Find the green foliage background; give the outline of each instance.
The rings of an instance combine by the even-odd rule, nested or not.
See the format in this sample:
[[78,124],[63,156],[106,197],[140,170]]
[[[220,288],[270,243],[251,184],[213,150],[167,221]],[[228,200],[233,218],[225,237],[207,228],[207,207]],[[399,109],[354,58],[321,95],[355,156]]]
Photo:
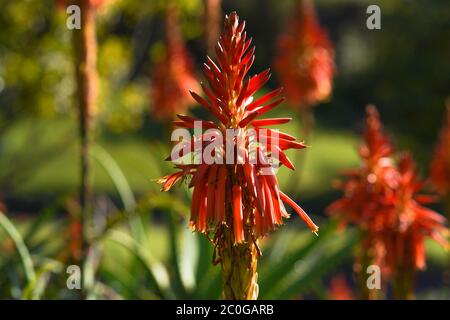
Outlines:
[[[263,243],[263,256],[260,267],[261,298],[327,298],[329,278],[337,274],[345,274],[351,286],[355,283],[351,273],[352,252],[358,236],[356,230],[341,233],[322,211],[338,194],[332,187],[332,182],[344,168],[358,166],[357,149],[365,104],[372,103],[379,107],[383,120],[399,149],[410,149],[418,160],[423,174],[427,174],[432,149],[443,117],[445,100],[449,98],[450,78],[450,4],[445,0],[425,1],[387,0],[383,1],[317,0],[319,20],[328,31],[336,49],[337,72],[332,100],[315,107],[317,125],[310,139],[304,166],[300,162],[295,176],[283,169],[279,173],[280,184],[319,222],[322,231],[319,238],[313,238],[296,217]],[[155,179],[171,171],[171,166],[163,160],[169,152],[167,124],[155,122],[148,114],[155,107],[149,94],[152,63],[164,53],[162,14],[166,1],[115,0],[100,11],[98,17],[98,68],[101,80],[96,132],[97,150],[95,154],[94,187],[100,238],[93,246],[95,253],[87,266],[95,276],[88,283],[91,298],[220,298],[220,280],[217,268],[211,266],[212,250],[206,239],[192,233],[186,228],[189,209],[189,193],[183,185],[170,194],[160,194]],[[31,1],[0,0],[0,208],[13,223],[7,232],[0,232],[0,298],[74,298],[73,293],[65,288],[65,266],[58,257],[67,249],[67,213],[76,196],[78,180],[76,111],[74,107],[74,85],[70,33],[65,26],[65,10],[57,8],[53,0]],[[244,18],[257,46],[254,73],[271,65],[276,51],[276,38],[284,30],[294,0],[223,0],[224,13],[235,9]],[[198,67],[204,59],[204,46],[202,40],[202,0],[179,0],[183,35]],[[429,248],[429,269],[419,276],[418,287],[419,297],[448,297],[449,290],[441,281],[446,258],[444,252],[430,243]],[[27,281],[27,274],[22,267],[24,257],[18,254],[9,240],[12,233],[18,235],[27,249],[35,271],[34,281]],[[370,31],[365,27],[366,9],[369,4],[379,4],[382,11],[382,30]],[[286,127],[286,132],[297,135],[301,132],[300,121],[295,110],[284,106],[275,115],[294,115],[295,121]],[[133,231],[133,223],[141,226],[144,241]],[[275,75],[265,90],[278,86]]]

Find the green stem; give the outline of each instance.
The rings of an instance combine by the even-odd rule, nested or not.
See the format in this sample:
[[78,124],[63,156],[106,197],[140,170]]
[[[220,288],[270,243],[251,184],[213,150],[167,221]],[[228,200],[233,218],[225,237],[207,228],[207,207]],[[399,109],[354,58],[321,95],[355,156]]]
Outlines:
[[13,241],[18,252],[24,269],[25,275],[29,284],[35,282],[36,276],[32,260],[29,252],[20,234],[9,219],[0,211],[0,225],[6,232]]

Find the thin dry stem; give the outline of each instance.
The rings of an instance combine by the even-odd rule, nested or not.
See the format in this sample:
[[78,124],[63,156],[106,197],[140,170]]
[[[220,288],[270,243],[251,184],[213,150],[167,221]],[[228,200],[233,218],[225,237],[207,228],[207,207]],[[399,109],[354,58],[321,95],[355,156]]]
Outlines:
[[74,61],[77,87],[77,98],[79,118],[80,162],[80,184],[79,189],[80,211],[78,218],[81,225],[80,232],[80,236],[83,240],[82,247],[77,254],[73,255],[77,263],[82,261],[87,244],[86,235],[86,225],[90,218],[90,173],[91,169],[90,160],[91,128],[91,121],[95,110],[98,82],[98,77],[96,68],[97,54],[95,19],[95,10],[90,4],[88,0],[79,0],[73,2],[81,7],[81,28],[72,30],[73,34]]

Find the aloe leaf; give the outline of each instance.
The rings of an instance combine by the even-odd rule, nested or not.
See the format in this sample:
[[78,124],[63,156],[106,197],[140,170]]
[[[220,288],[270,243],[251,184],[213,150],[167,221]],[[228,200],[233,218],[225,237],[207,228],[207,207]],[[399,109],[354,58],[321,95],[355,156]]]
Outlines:
[[56,208],[57,207],[53,206],[47,208],[42,212],[38,214],[38,218],[32,223],[30,227],[25,233],[23,237],[24,241],[24,243],[29,244],[29,243],[33,238],[36,233],[44,223],[46,223],[56,212]]
[[28,283],[34,282],[36,278],[33,262],[29,252],[20,234],[15,227],[11,221],[0,211],[0,225],[5,231],[14,243],[17,250],[19,254],[20,258]]
[[294,268],[297,262],[305,257],[308,253],[312,251],[321,243],[327,240],[332,234],[335,229],[336,225],[335,221],[328,222],[321,230],[318,237],[312,236],[305,246],[304,246],[299,250],[287,256],[284,260],[275,262],[267,268],[269,272],[260,273],[260,277],[259,284],[261,293],[269,292]]
[[348,230],[339,236],[335,234],[332,238],[318,246],[305,257],[297,262],[289,274],[273,288],[270,292],[266,292],[265,298],[276,299],[289,299],[303,293],[323,277],[330,271],[348,258],[358,238],[359,234],[353,230]]
[[173,268],[175,277],[174,281],[174,285],[176,290],[179,294],[181,298],[186,298],[186,289],[182,280],[180,264],[179,265],[178,234],[178,230],[177,225],[175,221],[175,215],[172,211],[168,215],[169,236],[170,250],[170,261]]
[[196,284],[196,279],[195,272],[197,259],[199,253],[195,236],[190,229],[184,226],[182,234],[183,238],[182,245],[182,249],[179,256],[180,258],[180,272],[182,281],[186,289],[191,291],[195,288]]
[[108,238],[118,244],[129,250],[138,260],[142,262],[149,274],[151,283],[155,289],[157,295],[161,298],[168,298],[172,297],[170,290],[170,282],[168,273],[164,265],[154,258],[148,250],[129,235],[126,233],[114,230],[109,231]]
[[145,234],[145,229],[139,215],[137,215],[135,211],[136,207],[136,201],[131,188],[123,172],[120,167],[111,155],[103,148],[98,145],[97,144],[93,150],[92,155],[105,170],[110,177],[122,201],[130,222],[130,227],[133,235],[141,244],[146,239]]
[[49,282],[49,278],[51,273],[60,273],[63,268],[61,263],[55,260],[48,261],[42,266],[37,270],[36,275],[34,281],[29,283],[22,293],[22,299],[27,300],[31,299],[32,300],[38,300],[42,297]]

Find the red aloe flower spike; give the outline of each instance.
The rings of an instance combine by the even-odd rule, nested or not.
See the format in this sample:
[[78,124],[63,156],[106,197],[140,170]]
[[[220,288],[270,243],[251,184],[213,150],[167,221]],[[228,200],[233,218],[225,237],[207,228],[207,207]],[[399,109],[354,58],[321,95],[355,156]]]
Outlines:
[[288,32],[284,35],[280,37],[278,44],[278,54],[275,61],[276,70],[285,89],[289,104],[293,106],[298,106],[301,108],[307,108],[320,102],[326,99],[330,96],[332,89],[332,79],[335,71],[334,60],[334,51],[331,43],[326,33],[319,25],[313,5],[311,1],[303,0],[298,0],[297,8],[289,24]]
[[188,91],[190,89],[198,90],[199,86],[195,78],[192,63],[192,59],[183,40],[179,26],[177,8],[171,4],[169,4],[165,14],[165,34],[166,50],[165,55],[158,60],[153,67],[151,78],[152,83],[150,96],[153,108],[151,110],[152,116],[159,120],[170,120],[177,112],[183,112],[193,104]]
[[[271,158],[273,150],[279,151],[279,161],[291,169],[295,168],[283,152],[287,149],[301,149],[307,146],[302,142],[297,142],[295,137],[260,127],[283,124],[289,122],[290,118],[255,119],[278,105],[284,100],[279,97],[280,89],[274,90],[252,102],[254,93],[266,83],[270,76],[268,69],[252,77],[246,76],[254,60],[254,47],[250,49],[251,39],[246,39],[245,23],[240,23],[235,12],[225,17],[224,30],[216,47],[216,56],[214,60],[208,57],[203,69],[207,83],[202,83],[205,98],[191,90],[191,97],[216,117],[215,121],[205,121],[182,115],[177,115],[180,120],[174,122],[175,126],[192,129],[196,121],[201,121],[202,129],[218,129],[226,137],[226,129],[232,129],[239,135],[231,141],[226,141],[215,152],[227,159],[227,152],[233,151],[233,163],[208,165],[204,163],[185,165],[178,165],[179,171],[165,177],[159,181],[163,186],[162,190],[166,191],[184,176],[191,177],[189,188],[193,188],[190,225],[195,231],[207,234],[213,231],[215,244],[220,258],[224,283],[224,296],[229,299],[253,299],[257,297],[256,268],[259,251],[257,239],[264,236],[283,223],[283,219],[288,217],[283,201],[293,207],[310,229],[316,234],[318,228],[300,207],[279,190],[278,182],[273,171]],[[211,143],[209,133],[203,133],[196,136],[183,144],[193,153],[202,152],[195,148],[207,146]],[[262,140],[253,151],[249,146],[252,142],[249,131],[256,131],[255,137]],[[256,163],[250,162],[250,155],[254,150],[257,157]],[[243,162],[236,162],[237,158]]]
[[[379,229],[381,215],[379,213],[385,211],[390,198],[393,193],[391,187],[398,185],[400,177],[392,161],[389,161],[393,148],[382,130],[378,112],[374,106],[367,106],[366,111],[366,123],[363,136],[364,140],[359,149],[361,164],[359,168],[347,172],[344,180],[340,182],[339,188],[343,190],[342,198],[333,202],[327,209],[328,213],[338,216],[344,226],[349,222],[357,225],[363,232],[364,238],[355,263],[356,269],[361,270],[361,278],[366,276],[365,271],[369,265],[376,263],[380,260],[376,255],[380,250],[374,250],[375,246],[373,231]],[[377,293],[372,290],[368,290],[364,279],[360,284],[360,289],[363,299],[373,299]]]
[[[444,246],[449,246],[445,236],[448,232],[444,225],[445,219],[437,213],[422,206],[424,200],[429,201],[430,197],[424,197],[418,194],[423,185],[423,181],[418,180],[414,162],[410,155],[403,155],[397,166],[393,160],[393,148],[382,129],[378,113],[373,105],[367,108],[366,126],[364,134],[364,142],[360,149],[362,164],[360,168],[346,172],[346,179],[340,186],[344,192],[343,197],[331,204],[328,208],[329,213],[339,216],[344,223],[351,222],[356,224],[361,230],[364,237],[358,260],[358,269],[362,270],[362,276],[366,277],[365,271],[368,265],[375,263],[381,267],[385,278],[391,277],[394,282],[394,290],[397,298],[412,298],[414,286],[414,277],[416,270],[424,268],[426,260],[424,242],[427,237],[434,239]],[[364,279],[361,288],[365,298],[374,298],[366,287]]]

